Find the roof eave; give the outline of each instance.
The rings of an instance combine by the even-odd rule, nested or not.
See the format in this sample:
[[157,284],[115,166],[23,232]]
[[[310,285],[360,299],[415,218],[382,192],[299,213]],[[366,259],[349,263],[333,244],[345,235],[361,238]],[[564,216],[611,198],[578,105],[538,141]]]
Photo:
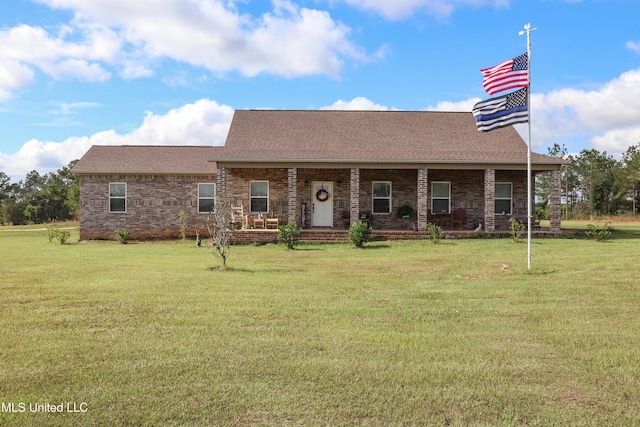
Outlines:
[[[469,160],[456,160],[452,159],[444,160],[412,159],[318,159],[280,158],[266,159],[244,158],[211,158],[209,162],[232,163],[326,163],[340,163],[344,164],[353,163],[373,163],[378,164],[383,163],[406,164],[420,164],[424,163],[439,164],[450,164],[454,163],[465,164],[476,164],[480,163],[495,164],[527,164],[527,160],[491,160],[487,159]],[[559,158],[558,161],[551,161],[545,162],[532,160],[532,165],[556,165],[569,163]]]
[[116,171],[112,170],[90,170],[92,171],[83,170],[77,171],[72,169],[72,172],[79,175],[113,175],[117,174],[126,175],[204,175],[216,175],[217,171],[215,170],[203,172],[204,171],[193,172],[195,171],[187,171],[183,172],[177,171],[145,171],[133,170],[129,171],[125,170],[120,170]]

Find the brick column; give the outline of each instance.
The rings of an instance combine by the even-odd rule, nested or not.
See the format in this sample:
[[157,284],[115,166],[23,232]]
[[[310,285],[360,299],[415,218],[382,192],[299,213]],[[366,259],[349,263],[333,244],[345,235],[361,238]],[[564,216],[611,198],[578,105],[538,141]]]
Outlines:
[[488,232],[492,232],[495,231],[495,169],[486,169],[484,176],[484,186],[485,222],[483,225],[483,229]]
[[297,168],[288,168],[288,205],[287,222],[294,222],[299,225],[298,219],[297,198]]
[[422,168],[418,169],[417,186],[417,231],[420,232],[426,231],[428,219],[427,212],[429,208],[428,197],[428,169]]
[[557,235],[561,234],[561,170],[553,170],[551,173],[551,183],[550,206],[550,229],[553,234]]
[[218,166],[217,169],[217,179],[216,192],[218,198],[226,198],[227,182],[227,175],[226,168]]
[[350,224],[352,224],[359,219],[360,212],[359,198],[360,200],[360,172],[359,168],[352,168],[350,171]]

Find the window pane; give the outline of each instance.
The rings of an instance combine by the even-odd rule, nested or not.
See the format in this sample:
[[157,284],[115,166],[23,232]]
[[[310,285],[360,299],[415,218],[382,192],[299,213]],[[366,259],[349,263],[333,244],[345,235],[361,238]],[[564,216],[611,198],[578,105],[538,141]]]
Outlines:
[[252,197],[259,196],[268,196],[268,182],[251,182],[251,195]]
[[434,199],[433,202],[433,211],[431,211],[435,214],[439,214],[443,211],[447,213],[449,212],[449,200],[447,199]]
[[109,187],[110,195],[110,197],[125,197],[126,193],[126,184],[122,183],[117,184],[111,183]]
[[500,214],[503,212],[506,214],[511,214],[511,200],[496,200],[495,203],[495,213]]
[[495,196],[496,198],[505,199],[510,199],[511,197],[511,184],[509,183],[503,183],[501,184],[495,184]]
[[113,212],[124,212],[126,211],[125,206],[125,198],[111,198],[110,201],[110,211]]
[[261,213],[267,212],[267,199],[265,198],[255,198],[251,199],[251,212],[263,212]]
[[448,198],[449,196],[449,183],[433,183],[432,186],[432,190],[433,192],[432,197],[437,198]]
[[198,212],[203,213],[207,213],[212,211],[214,206],[214,200],[212,199],[199,199],[198,204]]
[[215,184],[200,184],[198,185],[199,193],[199,197],[215,197]]
[[390,200],[388,199],[374,199],[373,202],[373,212],[376,213],[389,213],[390,211]]
[[391,189],[390,183],[377,182],[373,184],[373,197],[390,197],[390,193]]

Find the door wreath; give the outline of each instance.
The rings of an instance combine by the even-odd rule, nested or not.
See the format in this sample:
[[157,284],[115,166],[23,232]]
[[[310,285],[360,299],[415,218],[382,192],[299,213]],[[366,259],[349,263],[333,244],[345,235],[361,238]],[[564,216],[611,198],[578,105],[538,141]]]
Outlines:
[[326,189],[322,188],[316,192],[316,199],[321,202],[324,202],[328,200],[329,198],[329,193]]

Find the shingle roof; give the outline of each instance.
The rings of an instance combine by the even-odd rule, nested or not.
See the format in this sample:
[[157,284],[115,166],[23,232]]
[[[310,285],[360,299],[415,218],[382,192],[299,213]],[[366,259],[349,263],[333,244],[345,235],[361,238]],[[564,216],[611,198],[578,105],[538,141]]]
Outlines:
[[[527,163],[527,145],[512,126],[488,132],[478,132],[472,114],[463,112],[397,111],[240,110],[235,112],[225,147],[215,153],[214,160],[227,161],[308,161],[423,162],[472,162]],[[531,162],[546,164],[562,164],[560,159],[533,153]]]
[[208,161],[220,147],[204,146],[107,146],[93,145],[72,169],[74,173],[85,174],[189,174],[198,175],[205,174],[210,175],[216,173],[216,163]]

